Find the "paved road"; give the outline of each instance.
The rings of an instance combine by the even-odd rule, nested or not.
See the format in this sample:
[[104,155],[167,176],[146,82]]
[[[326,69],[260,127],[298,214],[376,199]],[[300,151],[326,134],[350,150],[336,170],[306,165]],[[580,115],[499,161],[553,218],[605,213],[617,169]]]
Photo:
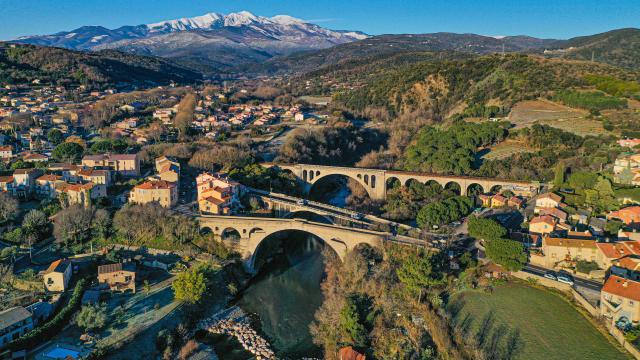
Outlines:
[[[574,285],[577,286],[600,292],[602,288],[602,284],[596,281],[583,279],[574,277]],[[545,272],[550,270],[534,265],[528,264],[524,267],[523,271],[540,276],[544,276]]]

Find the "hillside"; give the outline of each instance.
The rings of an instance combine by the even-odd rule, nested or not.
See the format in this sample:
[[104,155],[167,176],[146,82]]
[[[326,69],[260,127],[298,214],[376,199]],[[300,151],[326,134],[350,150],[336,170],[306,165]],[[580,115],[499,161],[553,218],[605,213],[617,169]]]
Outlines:
[[567,59],[588,60],[593,59],[598,62],[606,63],[612,65],[623,68],[636,70],[640,69],[640,29],[632,28],[625,28],[594,35],[578,37],[557,43],[554,47],[560,51],[550,53]]
[[137,83],[146,83],[193,82],[202,78],[201,74],[167,60],[154,57],[133,55],[111,50],[107,50],[96,52],[81,52],[58,48],[0,43],[0,84],[12,84],[28,82],[38,79],[43,83],[116,83],[120,82]]
[[240,71],[249,71],[259,73],[303,73],[316,69],[341,63],[370,58],[379,58],[392,56],[402,53],[427,52],[458,52],[470,54],[484,55],[501,52],[523,52],[539,50],[551,44],[555,44],[558,40],[541,39],[525,36],[514,36],[499,38],[472,34],[440,33],[425,34],[380,35],[349,43],[338,45],[327,49],[297,53],[287,56],[274,58],[262,64],[241,68]]
[[[335,98],[347,108],[357,113],[362,113],[368,108],[380,108],[392,113],[412,112],[417,110],[430,113],[436,118],[443,118],[455,107],[461,103],[485,105],[490,101],[508,108],[516,102],[548,95],[552,91],[588,85],[583,76],[590,74],[606,75],[629,80],[637,80],[639,75],[610,66],[596,63],[543,58],[529,55],[511,54],[506,56],[494,55],[473,57],[465,59],[434,61],[428,61],[387,69],[371,74],[364,79],[358,79],[359,85],[355,87],[343,86],[343,90],[337,92]],[[340,77],[345,73],[335,70],[308,79],[312,83],[326,83]],[[358,71],[351,69],[354,74]]]

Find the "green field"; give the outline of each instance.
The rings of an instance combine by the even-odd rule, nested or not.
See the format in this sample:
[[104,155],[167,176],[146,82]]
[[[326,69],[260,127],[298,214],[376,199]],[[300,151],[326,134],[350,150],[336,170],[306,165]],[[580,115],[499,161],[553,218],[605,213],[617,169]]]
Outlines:
[[456,326],[464,331],[466,341],[473,338],[488,354],[494,354],[489,358],[501,358],[531,360],[568,360],[572,359],[591,360],[607,359],[611,360],[632,358],[620,350],[601,333],[581,314],[568,303],[555,294],[519,283],[511,283],[497,287],[492,293],[474,291],[467,291],[454,296],[447,307],[453,315]]

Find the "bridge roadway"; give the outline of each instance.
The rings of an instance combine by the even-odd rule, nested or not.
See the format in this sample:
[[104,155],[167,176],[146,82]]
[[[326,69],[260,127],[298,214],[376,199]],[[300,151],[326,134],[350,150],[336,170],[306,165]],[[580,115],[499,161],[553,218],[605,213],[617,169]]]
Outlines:
[[314,165],[308,164],[288,164],[262,163],[266,167],[278,167],[292,172],[304,186],[304,191],[309,192],[314,184],[324,177],[334,175],[345,176],[354,180],[364,187],[371,199],[382,200],[386,199],[387,183],[393,179],[405,185],[412,181],[417,181],[422,183],[435,182],[444,187],[450,187],[454,184],[458,186],[461,194],[467,194],[471,188],[477,188],[483,192],[489,192],[498,187],[510,190],[517,194],[530,196],[536,194],[541,184],[533,182],[527,182],[488,178],[446,175],[378,169]]
[[[316,236],[333,249],[342,260],[347,252],[362,244],[379,247],[386,242],[391,242],[423,247],[432,248],[430,242],[403,236],[395,236],[388,233],[364,229],[315,222],[299,219],[270,218],[214,215],[202,215],[197,218],[201,229],[209,231],[235,248],[242,256],[245,261],[246,268],[251,272],[256,272],[256,256],[260,250],[260,246],[263,240],[269,236],[283,231],[294,230],[305,232]],[[224,234],[237,233],[238,238],[225,238]]]
[[303,199],[283,194],[265,191],[253,188],[245,187],[251,193],[258,196],[280,217],[291,218],[295,217],[296,213],[305,212],[311,212],[327,218],[327,219],[333,223],[333,219],[338,219],[344,224],[352,224],[358,226],[369,226],[373,224],[380,224],[405,228],[407,230],[419,230],[409,225],[398,223],[372,215],[366,214],[361,214],[355,211],[323,203]]

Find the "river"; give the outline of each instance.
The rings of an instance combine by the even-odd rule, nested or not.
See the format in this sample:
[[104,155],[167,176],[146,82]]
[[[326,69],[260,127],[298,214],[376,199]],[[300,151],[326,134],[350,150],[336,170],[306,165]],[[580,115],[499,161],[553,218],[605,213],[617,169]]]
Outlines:
[[254,278],[237,303],[245,312],[257,314],[260,320],[261,330],[270,341],[279,358],[321,357],[320,349],[313,344],[308,325],[313,321],[315,312],[322,303],[322,296],[320,285],[324,272],[324,257],[321,252],[324,246],[322,241],[310,235],[302,233],[287,233],[285,238],[281,239],[283,246],[286,250],[274,257],[273,261],[263,266],[258,275]]

